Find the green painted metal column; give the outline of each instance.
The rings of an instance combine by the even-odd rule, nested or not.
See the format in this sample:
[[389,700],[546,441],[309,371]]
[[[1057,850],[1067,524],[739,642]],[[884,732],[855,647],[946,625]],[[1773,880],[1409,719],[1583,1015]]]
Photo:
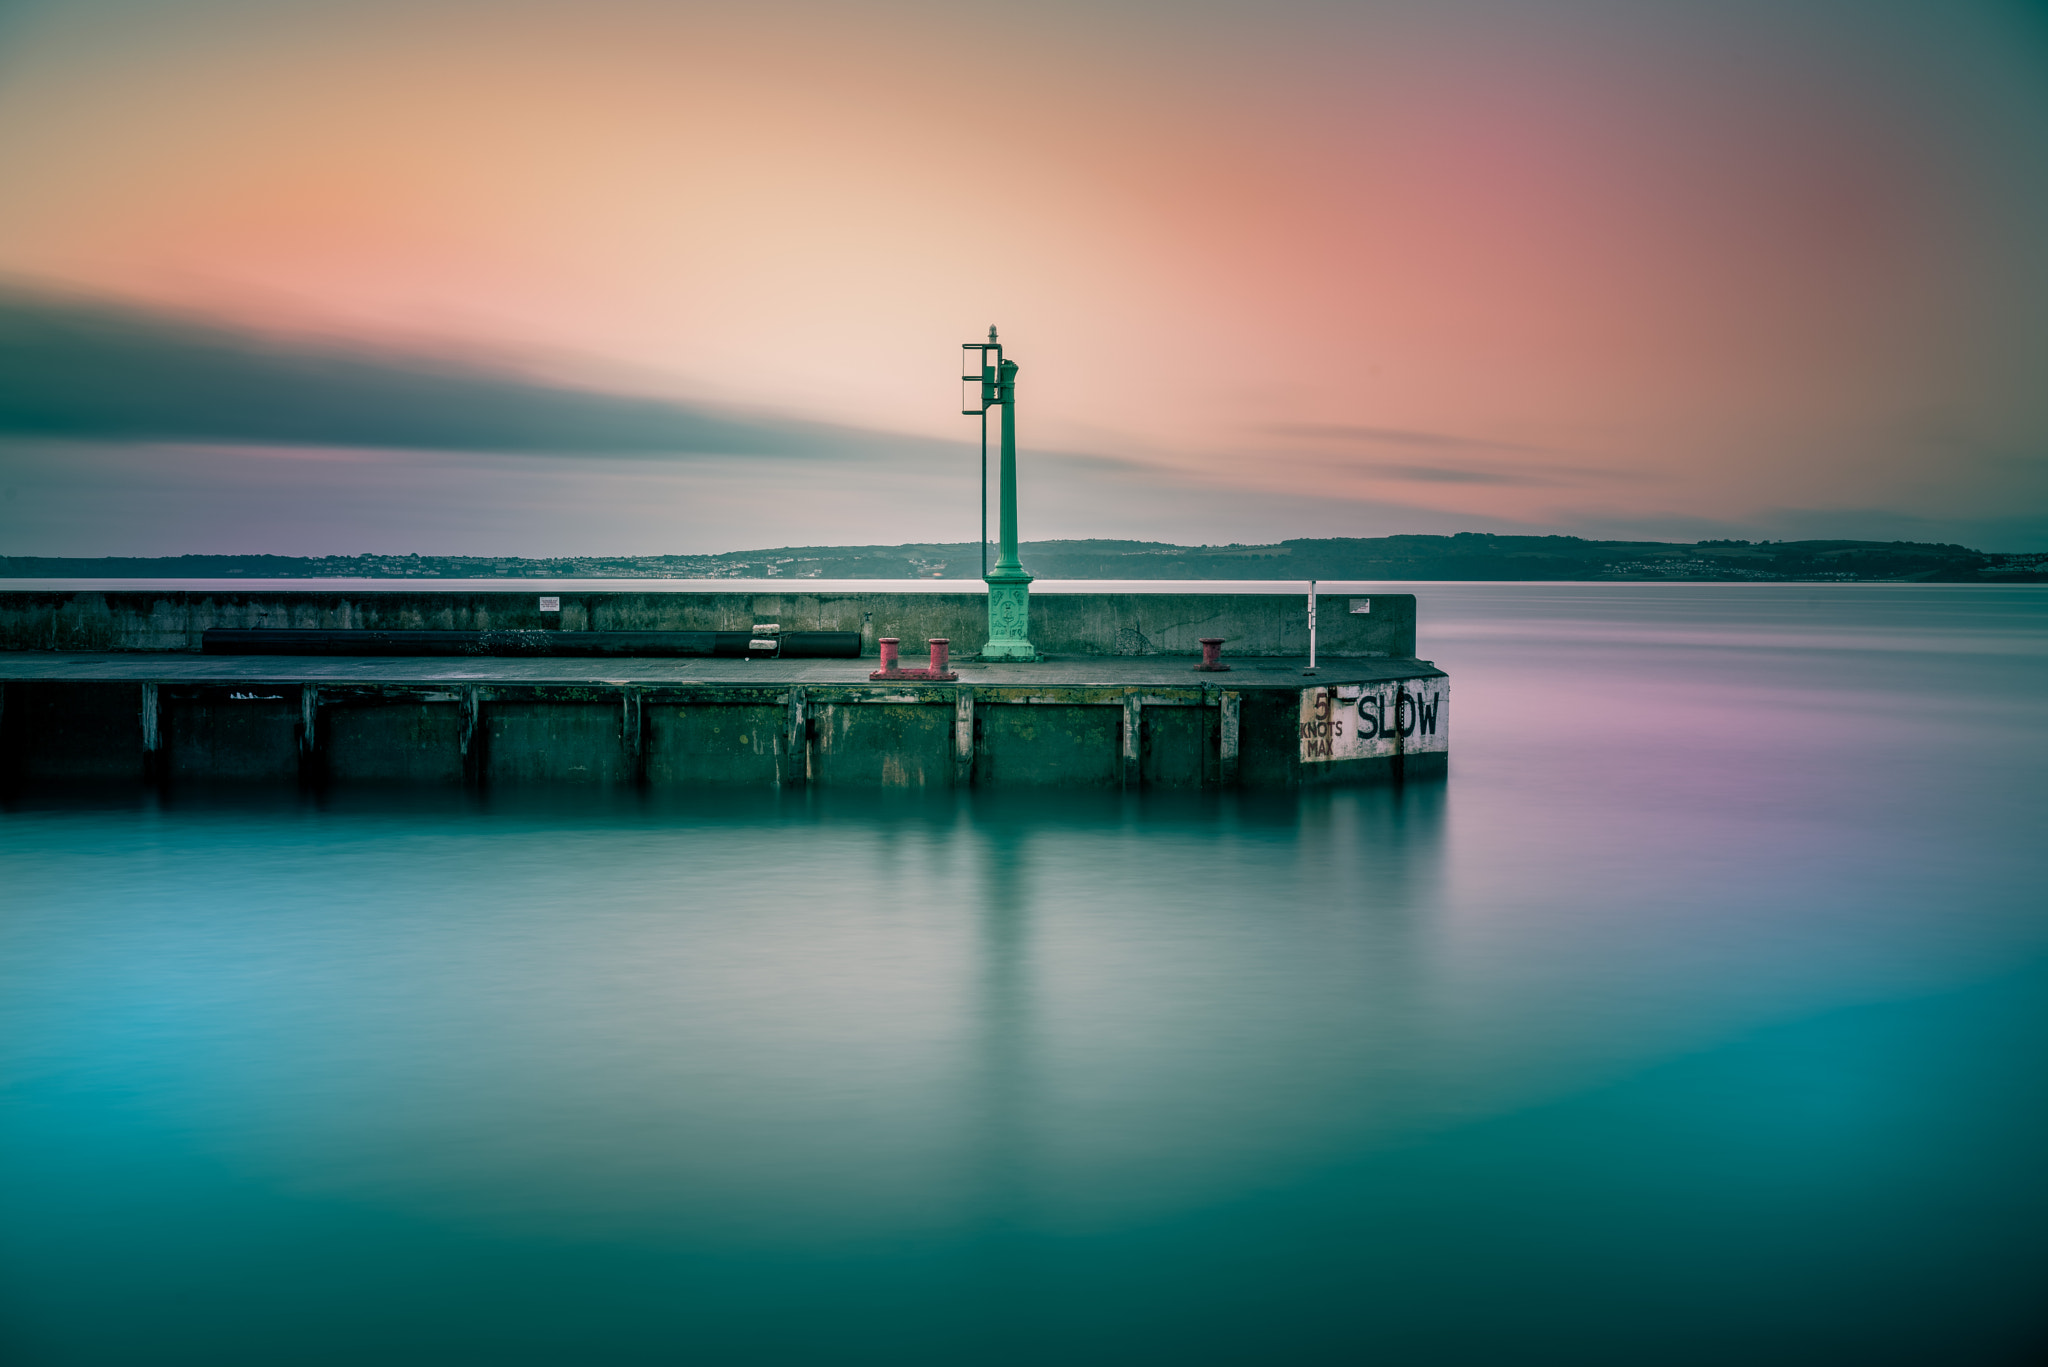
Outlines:
[[984,577],[988,588],[989,638],[981,653],[984,660],[1035,661],[1040,659],[1029,638],[1029,607],[1028,586],[1034,577],[1024,570],[1018,557],[1015,404],[1016,363],[1005,358],[994,369],[994,402],[1001,407],[999,497],[999,555],[995,567]]

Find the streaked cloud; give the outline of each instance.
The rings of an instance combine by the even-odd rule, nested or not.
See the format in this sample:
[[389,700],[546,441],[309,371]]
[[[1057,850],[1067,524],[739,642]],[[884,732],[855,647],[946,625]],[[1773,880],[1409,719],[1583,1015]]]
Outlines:
[[1538,454],[1556,454],[1560,448],[1513,441],[1456,435],[1438,432],[1343,424],[1276,423],[1266,425],[1265,430],[1273,435],[1344,442],[1454,450],[1523,452]]
[[1440,466],[1371,463],[1352,465],[1352,469],[1362,474],[1399,481],[1429,483],[1494,485],[1530,487],[1551,484],[1558,482],[1537,474],[1502,470],[1490,470]]
[[[1557,461],[1554,456],[1574,453],[1563,447],[1440,432],[1345,424],[1277,423],[1263,426],[1265,434],[1307,443],[1319,465],[1339,468],[1359,478],[1426,484],[1488,486],[1507,488],[1555,488],[1640,479],[1640,473]],[[1375,453],[1390,447],[1437,455],[1433,461],[1388,461]]]
[[173,314],[16,289],[0,293],[0,434],[36,438],[562,454],[864,458],[905,449],[957,451],[957,444],[860,428],[739,413],[663,399],[566,387],[428,353],[260,334]]

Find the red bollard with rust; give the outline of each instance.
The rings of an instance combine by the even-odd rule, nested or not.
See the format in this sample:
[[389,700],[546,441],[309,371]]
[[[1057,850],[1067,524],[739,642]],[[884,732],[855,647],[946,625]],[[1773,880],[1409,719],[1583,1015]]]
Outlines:
[[1199,671],[1216,672],[1229,671],[1231,667],[1220,662],[1220,650],[1226,638],[1199,638],[1202,649],[1202,661],[1194,668]]
[[904,680],[951,681],[959,677],[948,669],[950,638],[930,638],[930,666],[926,668],[905,669],[900,666],[898,651],[900,643],[899,638],[882,638],[880,642],[881,668],[871,673],[870,681]]

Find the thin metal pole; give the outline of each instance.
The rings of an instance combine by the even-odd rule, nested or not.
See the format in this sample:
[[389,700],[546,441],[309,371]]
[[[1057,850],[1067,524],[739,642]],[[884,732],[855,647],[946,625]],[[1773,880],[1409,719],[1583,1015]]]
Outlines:
[[1304,673],[1310,675],[1317,674],[1316,660],[1317,646],[1317,581],[1311,580],[1309,584],[1307,608],[1309,637],[1309,664]]
[[989,410],[984,405],[981,414],[981,578],[989,578]]
[[1022,575],[1022,567],[1019,560],[1014,386],[1018,364],[1005,358],[998,367],[997,394],[1002,411],[1000,421],[999,528],[997,575]]

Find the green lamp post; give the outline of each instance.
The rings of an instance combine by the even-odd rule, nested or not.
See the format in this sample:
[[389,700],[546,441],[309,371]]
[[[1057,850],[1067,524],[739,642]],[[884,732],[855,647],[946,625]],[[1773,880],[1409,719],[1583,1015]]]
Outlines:
[[[1018,557],[1016,498],[1015,383],[1017,364],[1004,358],[995,327],[990,327],[988,342],[963,344],[963,413],[982,417],[983,575],[988,590],[989,636],[980,658],[991,661],[1034,661],[1041,659],[1028,637],[1028,586],[1034,577],[1023,569]],[[999,554],[993,570],[986,566],[987,410],[1000,407]]]

